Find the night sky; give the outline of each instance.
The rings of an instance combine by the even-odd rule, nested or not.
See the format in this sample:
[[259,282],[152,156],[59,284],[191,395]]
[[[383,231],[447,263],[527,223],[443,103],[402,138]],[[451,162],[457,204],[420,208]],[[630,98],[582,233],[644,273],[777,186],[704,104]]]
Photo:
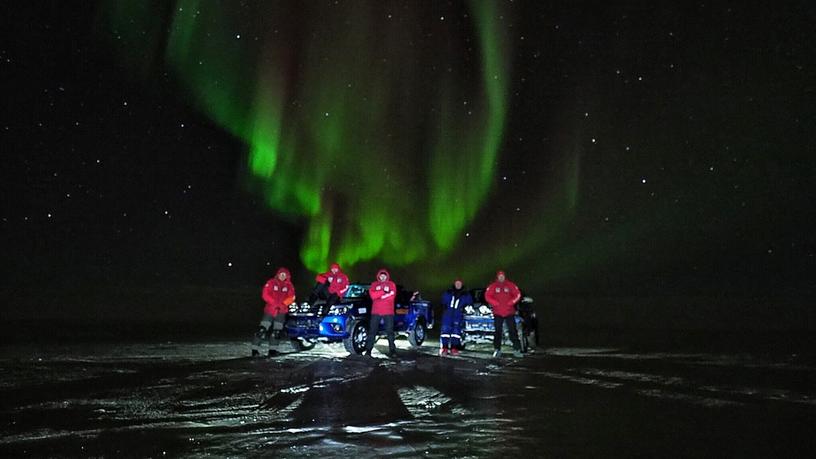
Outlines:
[[530,293],[584,295],[793,295],[813,293],[816,262],[815,168],[816,6],[806,1],[747,6],[742,2],[488,2],[180,1],[4,2],[0,67],[6,93],[0,135],[2,150],[2,288],[5,312],[40,302],[69,311],[84,308],[77,292],[93,291],[112,302],[131,289],[256,289],[282,265],[290,268],[301,293],[327,262],[340,261],[353,280],[369,280],[379,266],[388,266],[399,282],[435,293],[461,275],[469,286],[486,285],[499,267]]

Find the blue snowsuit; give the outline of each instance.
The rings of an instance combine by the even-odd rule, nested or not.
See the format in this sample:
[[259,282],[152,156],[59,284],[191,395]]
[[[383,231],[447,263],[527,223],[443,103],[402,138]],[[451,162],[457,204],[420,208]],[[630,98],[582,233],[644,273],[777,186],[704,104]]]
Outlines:
[[469,292],[463,288],[458,290],[452,287],[445,292],[442,296],[443,313],[441,323],[440,343],[442,348],[459,348],[461,340],[461,331],[464,315],[464,310],[465,306],[473,304],[473,299]]

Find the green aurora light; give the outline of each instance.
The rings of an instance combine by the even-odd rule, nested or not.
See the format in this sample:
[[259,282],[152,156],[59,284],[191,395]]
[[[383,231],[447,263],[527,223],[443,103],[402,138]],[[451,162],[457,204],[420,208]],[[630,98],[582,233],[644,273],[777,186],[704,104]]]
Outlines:
[[[428,4],[406,9],[395,3],[351,2],[330,8],[308,3],[262,3],[234,12],[219,2],[179,0],[172,11],[166,39],[132,40],[144,56],[162,45],[164,60],[208,117],[248,146],[247,170],[251,189],[258,191],[273,210],[305,219],[306,229],[300,255],[305,267],[316,272],[335,260],[346,266],[374,260],[396,266],[417,265],[428,279],[448,279],[445,260],[461,249],[467,228],[472,227],[493,187],[507,118],[512,49],[504,18],[511,13],[492,1],[469,1],[463,17],[428,21],[434,13]],[[557,236],[577,203],[578,153],[565,152],[569,159],[554,191],[530,196],[530,204],[542,211],[512,225],[517,237],[498,240],[478,253],[464,255],[469,261],[458,269],[462,275],[481,276],[491,271],[497,260],[504,265],[527,258],[530,250]],[[140,2],[112,2],[106,16],[114,31],[136,29],[150,23],[150,7]],[[383,21],[389,11],[400,11],[400,20]]]

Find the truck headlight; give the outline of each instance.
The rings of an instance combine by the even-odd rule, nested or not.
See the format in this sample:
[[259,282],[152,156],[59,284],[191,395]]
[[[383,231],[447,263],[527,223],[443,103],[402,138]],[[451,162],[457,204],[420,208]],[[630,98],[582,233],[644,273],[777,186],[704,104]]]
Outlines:
[[330,308],[329,313],[329,315],[344,315],[348,312],[349,308],[348,306],[344,305],[334,305]]

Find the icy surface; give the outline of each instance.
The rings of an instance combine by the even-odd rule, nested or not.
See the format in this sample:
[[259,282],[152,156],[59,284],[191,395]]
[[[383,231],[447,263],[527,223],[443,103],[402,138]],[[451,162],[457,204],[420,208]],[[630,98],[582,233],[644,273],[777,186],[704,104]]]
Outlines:
[[491,359],[491,348],[475,346],[456,358],[437,358],[435,342],[415,351],[400,341],[399,359],[389,360],[377,351],[374,358],[347,355],[341,346],[319,345],[310,351],[284,354],[274,358],[249,358],[248,343],[172,343],[0,348],[0,410],[2,422],[1,456],[73,456],[232,457],[277,455],[287,457],[457,457],[613,455],[806,455],[816,450],[810,430],[816,417],[816,369],[802,362],[747,355],[636,353],[612,349],[566,348],[541,349],[522,358]]

